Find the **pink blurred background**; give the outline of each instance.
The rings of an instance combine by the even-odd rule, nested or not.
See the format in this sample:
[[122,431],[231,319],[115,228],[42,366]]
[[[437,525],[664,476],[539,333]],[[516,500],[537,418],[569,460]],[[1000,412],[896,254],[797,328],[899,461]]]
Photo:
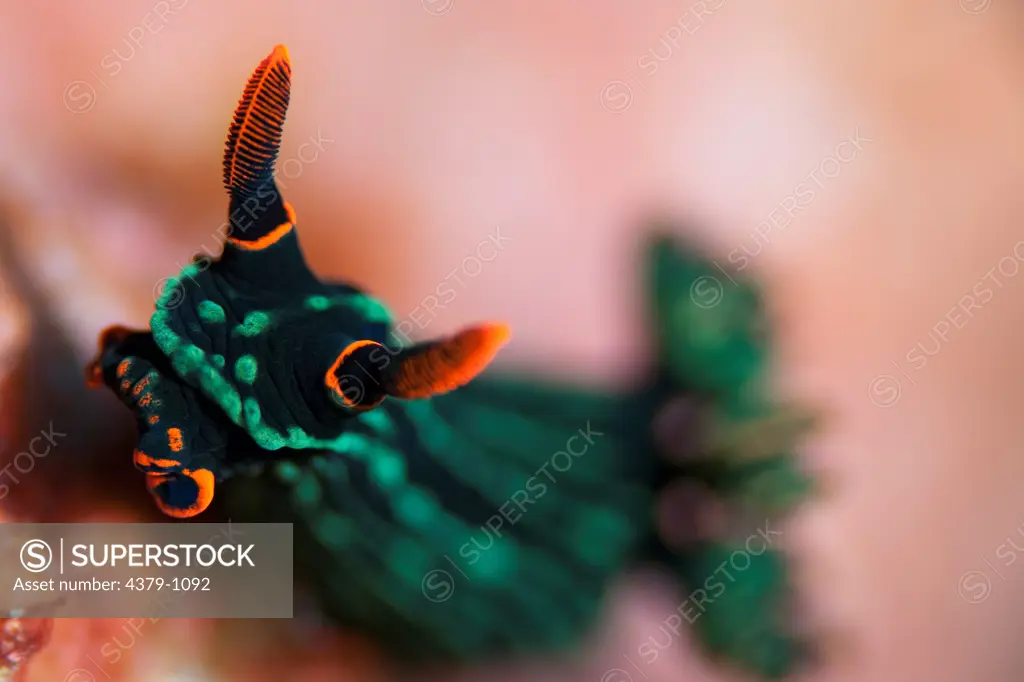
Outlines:
[[[1024,10],[1012,0],[757,2],[750,0],[548,2],[531,9],[509,2],[304,3],[113,0],[103,3],[16,2],[0,20],[0,190],[18,251],[51,299],[84,364],[107,323],[146,324],[159,282],[214,240],[227,208],[220,182],[220,156],[228,119],[251,70],[277,42],[289,45],[295,75],[280,167],[314,269],[364,285],[431,336],[479,319],[507,319],[516,334],[502,361],[605,387],[623,381],[645,361],[636,260],[645,214],[668,211],[686,221],[680,233],[765,280],[779,327],[778,390],[827,409],[828,421],[804,453],[830,479],[831,495],[804,510],[785,530],[796,558],[806,627],[838,633],[815,682],[1019,679],[1024,661],[1017,639],[1024,622],[1024,506],[1023,277],[1016,277],[1024,228],[1024,42],[1018,37]],[[290,638],[278,624],[155,623],[114,666],[97,653],[113,636],[126,643],[125,622],[62,621],[26,677],[31,682],[369,679],[376,667],[362,644]],[[633,654],[674,609],[672,598],[654,584],[624,581],[579,678],[595,680]],[[687,641],[631,675],[634,681],[733,679],[708,665]],[[0,286],[0,371],[10,369],[25,335],[26,303]],[[455,270],[464,283],[451,303],[424,316],[421,303]],[[506,246],[479,271],[464,265],[480,243],[500,232]],[[0,424],[18,420],[19,396],[7,390]],[[545,667],[507,675],[566,679],[566,671]],[[258,661],[243,652],[261,638],[269,642]]]

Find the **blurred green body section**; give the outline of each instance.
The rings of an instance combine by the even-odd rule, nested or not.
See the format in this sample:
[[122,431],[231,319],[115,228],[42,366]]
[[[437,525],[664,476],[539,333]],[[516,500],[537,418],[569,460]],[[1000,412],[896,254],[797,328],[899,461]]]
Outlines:
[[[483,662],[506,657],[567,651],[579,643],[600,616],[606,589],[625,571],[643,561],[656,561],[679,577],[681,596],[695,605],[689,619],[709,653],[770,678],[784,677],[802,658],[806,645],[789,635],[787,572],[771,521],[790,510],[809,490],[810,482],[799,470],[792,447],[808,423],[775,403],[762,385],[769,348],[761,299],[750,284],[735,281],[666,239],[657,241],[649,250],[650,310],[659,357],[650,382],[624,394],[606,395],[548,383],[487,375],[454,392],[424,401],[389,401],[355,419],[342,449],[294,452],[273,462],[259,477],[238,479],[225,489],[233,517],[295,522],[300,575],[333,618],[372,637],[392,658],[410,664]],[[654,530],[656,502],[666,487],[682,479],[698,482],[735,510],[755,515],[764,531],[761,545],[730,538],[669,547]],[[681,458],[659,450],[652,435],[654,417],[670,398],[693,397],[702,407],[697,433],[684,434]]]

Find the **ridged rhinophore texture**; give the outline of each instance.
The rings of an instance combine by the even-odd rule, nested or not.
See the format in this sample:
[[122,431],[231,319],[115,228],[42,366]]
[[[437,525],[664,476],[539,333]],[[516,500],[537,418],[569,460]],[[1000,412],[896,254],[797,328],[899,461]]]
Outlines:
[[223,162],[225,187],[232,196],[243,196],[254,194],[260,186],[271,180],[281,141],[290,95],[291,68],[287,50],[284,46],[278,46],[259,66],[252,75],[246,86],[229,129]]

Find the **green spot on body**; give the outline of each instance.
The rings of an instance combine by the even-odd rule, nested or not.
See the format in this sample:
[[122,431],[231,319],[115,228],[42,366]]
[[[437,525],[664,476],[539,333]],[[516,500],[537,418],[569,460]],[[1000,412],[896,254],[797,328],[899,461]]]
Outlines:
[[468,569],[475,578],[480,578],[486,581],[499,581],[506,578],[517,570],[518,557],[515,547],[509,542],[504,539],[494,538],[493,545],[485,550],[480,550],[478,560],[470,565]]
[[329,297],[320,295],[309,296],[304,302],[304,306],[308,309],[318,311],[324,311],[336,306],[348,308],[364,318],[371,323],[389,323],[393,319],[390,311],[379,301],[363,294],[345,294],[345,295]]
[[428,572],[431,558],[420,545],[406,538],[401,538],[394,541],[388,551],[389,560],[388,565],[409,581],[421,580]]
[[352,527],[343,517],[334,512],[325,512],[316,523],[316,534],[325,545],[332,547],[341,547],[347,544],[352,535]]
[[272,428],[263,425],[259,425],[255,428],[249,426],[249,432],[254,441],[264,449],[269,450],[276,450],[286,446],[288,442],[281,434]]
[[[402,455],[393,449],[381,443],[380,439],[371,439],[361,434],[348,432],[333,439],[323,439],[315,438],[298,427],[288,427],[286,436],[266,426],[261,426],[263,433],[249,433],[252,437],[266,449],[279,449],[286,446],[295,449],[325,449],[379,467],[386,480],[390,480],[388,470],[396,468],[399,473],[404,472],[404,460]],[[395,481],[401,482],[401,477]]]
[[244,355],[237,360],[235,367],[235,374],[238,379],[243,382],[249,384],[253,383],[257,375],[258,369],[258,365],[256,359],[251,355]]
[[219,305],[213,301],[205,300],[198,305],[198,313],[201,319],[210,323],[220,323],[225,321],[225,310]]
[[[198,376],[198,384],[206,396],[218,404],[236,425],[245,426],[242,419],[242,400],[236,388],[223,375],[219,370],[225,366],[225,359],[219,355],[208,355],[195,345],[185,343],[181,336],[173,330],[171,313],[167,310],[159,309],[151,317],[151,326],[153,337],[160,349],[169,357],[176,372],[182,377],[194,373]],[[246,318],[252,328],[269,323],[269,317],[263,313],[256,313]],[[198,266],[190,266],[183,271],[182,275],[191,277],[200,273]],[[274,443],[274,437],[267,437],[267,442]],[[277,441],[284,442],[278,434]]]
[[276,467],[276,474],[279,479],[286,483],[294,483],[302,477],[302,470],[293,462],[285,460],[278,463]]
[[233,422],[238,425],[242,426],[241,419],[242,405],[240,397],[235,389],[229,384],[214,370],[210,369],[210,373],[200,373],[200,386],[209,397],[219,404]]
[[240,425],[241,417],[241,401],[237,393],[233,392],[225,392],[218,396],[218,401],[233,422]]
[[391,419],[385,410],[377,409],[362,413],[358,418],[369,427],[377,434],[381,436],[391,436],[394,432],[394,425]]
[[399,516],[410,526],[421,528],[430,525],[434,520],[439,508],[435,500],[426,493],[415,488],[407,488],[397,501],[396,510]]
[[370,473],[382,487],[389,487],[397,484],[404,480],[405,474],[405,464],[401,457],[396,454],[384,451],[370,461]]
[[632,527],[625,515],[608,508],[596,508],[584,514],[578,519],[575,532],[569,534],[570,543],[576,553],[591,565],[596,566],[608,565],[621,558],[620,548],[629,537]]
[[181,345],[181,339],[170,327],[170,314],[167,310],[159,309],[151,316],[151,326],[153,337],[157,344],[166,355],[170,355],[176,351]]
[[321,487],[316,477],[311,474],[306,474],[300,479],[293,492],[294,499],[301,505],[306,506],[314,506],[318,504],[321,498]]
[[331,301],[327,297],[319,295],[311,296],[305,300],[305,306],[310,309],[318,311],[322,311],[331,307]]
[[235,388],[225,380],[221,373],[210,364],[204,364],[198,368],[199,383],[204,393],[222,407],[228,415],[235,423],[240,425],[241,407],[241,400]]
[[271,319],[268,314],[260,311],[252,311],[246,315],[242,323],[235,328],[236,333],[248,337],[256,336],[265,330],[270,323]]
[[194,345],[188,345],[180,348],[173,353],[172,363],[176,371],[181,377],[200,368],[203,364],[205,355],[201,349]]
[[261,410],[257,400],[254,398],[250,397],[243,400],[243,407],[246,425],[251,434],[261,424],[262,420]]
[[361,294],[349,295],[342,298],[339,303],[351,308],[359,313],[370,322],[377,323],[387,323],[391,321],[392,317],[389,310],[377,299]]
[[310,461],[310,467],[328,481],[337,482],[347,480],[348,474],[346,465],[342,461],[332,460],[322,456],[315,456]]

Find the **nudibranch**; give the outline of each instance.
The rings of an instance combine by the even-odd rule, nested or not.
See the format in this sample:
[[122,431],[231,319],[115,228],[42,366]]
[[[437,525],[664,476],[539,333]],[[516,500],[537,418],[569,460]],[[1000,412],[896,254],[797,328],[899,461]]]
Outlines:
[[[805,428],[766,391],[768,341],[760,290],[740,276],[718,279],[726,271],[662,238],[649,251],[647,286],[656,365],[641,385],[606,394],[545,381],[478,376],[510,336],[505,324],[485,323],[433,342],[389,345],[393,319],[381,303],[352,285],[324,283],[311,272],[300,249],[294,209],[280,196],[273,174],[290,93],[291,70],[287,50],[278,46],[250,77],[230,126],[223,163],[231,229],[219,259],[199,258],[167,284],[146,331],[117,326],[104,330],[87,378],[114,390],[135,414],[140,437],[133,459],[161,511],[176,518],[192,518],[210,507],[217,484],[245,469],[261,470],[220,487],[234,518],[294,523],[296,573],[326,614],[371,638],[398,662],[479,662],[513,654],[557,652],[578,643],[597,620],[612,581],[640,561],[666,568],[690,597],[668,609],[660,637],[642,643],[637,653],[648,662],[677,637],[684,618],[691,623],[707,649],[769,677],[783,677],[804,657],[805,643],[786,624],[787,572],[768,525],[748,536],[680,541],[656,516],[677,483],[694,483],[737,508],[775,518],[804,496],[807,482],[793,461],[796,438]],[[699,410],[700,420],[658,419],[679,399]]]
[[324,283],[309,269],[299,243],[296,213],[277,188],[274,172],[290,97],[291,69],[287,48],[278,45],[249,78],[230,125],[223,160],[224,185],[229,195],[230,231],[218,260],[200,256],[167,283],[150,320],[150,331],[111,326],[100,335],[98,356],[86,370],[91,385],[108,384],[135,413],[141,438],[133,457],[160,509],[172,517],[187,518],[203,512],[211,503],[217,481],[230,473],[224,467],[230,429],[221,416],[248,434],[262,450],[321,448],[344,432],[346,417],[376,408],[385,398],[423,399],[462,387],[482,371],[511,336],[506,324],[480,324],[443,339],[400,347],[387,337],[391,315],[380,302],[353,286]]

